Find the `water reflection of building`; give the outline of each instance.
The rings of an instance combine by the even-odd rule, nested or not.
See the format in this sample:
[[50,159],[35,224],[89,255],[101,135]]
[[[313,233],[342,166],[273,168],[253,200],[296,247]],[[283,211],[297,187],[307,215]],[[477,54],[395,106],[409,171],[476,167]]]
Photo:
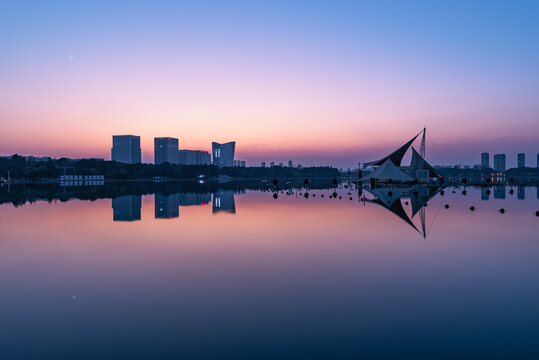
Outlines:
[[517,198],[523,200],[525,199],[525,187],[523,186],[518,186],[517,191]]
[[164,195],[155,193],[155,218],[166,219],[176,218],[179,217],[179,194]]
[[235,213],[235,208],[234,191],[230,190],[220,190],[214,193],[213,192],[212,211],[213,213],[222,212]]
[[122,196],[112,199],[113,217],[113,221],[135,221],[141,219],[141,208],[142,204],[140,195],[125,195],[127,196]]
[[180,206],[202,205],[206,205],[210,203],[211,197],[210,193],[180,193],[179,196],[179,202]]
[[506,195],[506,186],[494,186],[494,198],[497,199],[505,199]]
[[489,200],[490,193],[490,189],[487,187],[481,187],[481,200]]

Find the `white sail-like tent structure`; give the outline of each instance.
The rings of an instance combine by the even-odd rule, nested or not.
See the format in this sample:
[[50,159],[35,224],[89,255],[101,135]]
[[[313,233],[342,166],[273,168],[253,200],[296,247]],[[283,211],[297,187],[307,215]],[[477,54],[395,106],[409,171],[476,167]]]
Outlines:
[[370,181],[372,178],[376,181],[392,182],[405,183],[410,183],[415,181],[416,179],[406,174],[402,171],[388,158],[382,165],[378,167],[372,172],[361,178],[361,181]]
[[433,179],[441,179],[444,177],[439,173],[424,159],[425,149],[425,137],[426,129],[423,129],[423,133],[420,151],[420,154],[412,146],[412,157],[410,166],[403,171],[404,167],[401,168],[402,159],[412,144],[421,133],[417,134],[405,144],[390,154],[378,160],[368,162],[363,164],[363,168],[368,167],[374,167],[374,171],[366,175],[360,179],[361,183],[367,181],[385,183],[405,183],[430,181]]

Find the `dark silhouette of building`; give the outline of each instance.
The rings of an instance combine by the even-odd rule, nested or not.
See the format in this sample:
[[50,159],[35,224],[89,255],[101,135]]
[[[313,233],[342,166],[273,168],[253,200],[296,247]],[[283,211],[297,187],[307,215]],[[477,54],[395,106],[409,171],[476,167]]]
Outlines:
[[506,197],[506,186],[494,186],[494,198],[497,199],[505,199]]
[[505,171],[506,169],[506,155],[504,154],[495,154],[494,157],[494,170],[497,171]]
[[126,195],[112,199],[113,217],[113,221],[136,221],[141,219],[141,210],[142,204],[140,195]]
[[481,168],[484,169],[489,169],[490,167],[490,154],[488,153],[482,153],[481,156]]
[[179,150],[179,165],[211,165],[211,155],[207,151],[199,150]]
[[212,210],[213,213],[223,212],[232,213],[236,212],[235,208],[234,191],[230,190],[218,190],[217,192],[213,193]]
[[519,153],[517,156],[517,167],[520,168],[524,168],[525,166],[525,153]]
[[155,196],[155,218],[166,219],[176,218],[179,217],[179,194],[164,195],[156,193]]
[[209,193],[180,193],[179,196],[179,202],[180,206],[191,206],[206,205],[210,203],[211,198],[211,194]]
[[167,162],[171,164],[178,164],[178,150],[179,142],[177,138],[165,137],[161,137],[159,138],[154,138],[154,164],[159,165]]
[[525,187],[523,186],[518,186],[517,189],[517,198],[521,200],[524,200],[525,198]]
[[235,142],[231,142],[222,144],[216,142],[212,142],[213,164],[219,167],[233,167],[234,165]]
[[111,149],[111,159],[115,161],[132,164],[141,162],[141,158],[140,137],[131,135],[113,135],[113,146]]

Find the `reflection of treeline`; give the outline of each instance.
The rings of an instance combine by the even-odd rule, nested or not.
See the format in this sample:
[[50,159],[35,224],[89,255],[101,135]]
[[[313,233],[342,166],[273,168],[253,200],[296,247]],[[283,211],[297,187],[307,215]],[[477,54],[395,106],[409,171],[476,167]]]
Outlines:
[[[126,195],[144,195],[158,193],[165,195],[180,193],[213,193],[219,190],[227,190],[238,192],[249,190],[271,191],[304,186],[304,180],[279,181],[275,186],[273,182],[249,181],[237,181],[225,183],[209,182],[202,184],[191,181],[149,182],[140,181],[116,182],[107,183],[103,186],[89,186],[65,187],[55,184],[13,184],[9,186],[0,187],[0,203],[11,203],[16,206],[22,205],[27,202],[46,201],[50,202],[57,201],[64,202],[73,199],[77,199],[94,201],[98,199],[111,198]],[[335,186],[331,179],[313,179],[309,181],[309,188],[330,188]]]
[[17,155],[9,157],[0,158],[0,176],[7,176],[8,169],[12,178],[19,179],[23,178],[36,179],[55,178],[62,174],[93,175],[104,175],[106,179],[117,179],[121,180],[132,179],[150,179],[156,177],[176,179],[190,179],[195,178],[199,175],[204,175],[208,177],[216,177],[220,175],[248,178],[279,177],[338,177],[338,170],[330,167],[310,167],[302,168],[274,167],[270,168],[250,167],[231,167],[219,168],[213,165],[176,165],[167,163],[158,165],[148,164],[128,164],[111,161],[88,159],[76,160],[64,158],[60,159],[35,160]]

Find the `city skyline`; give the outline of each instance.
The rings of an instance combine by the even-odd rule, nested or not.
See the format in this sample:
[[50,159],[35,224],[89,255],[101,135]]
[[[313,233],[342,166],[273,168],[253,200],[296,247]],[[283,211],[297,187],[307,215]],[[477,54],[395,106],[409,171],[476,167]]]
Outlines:
[[507,153],[507,167],[516,167],[516,153],[524,152],[529,160],[536,156],[539,110],[535,97],[539,84],[539,48],[535,45],[539,32],[539,4],[523,1],[517,6],[503,2],[434,4],[426,2],[395,2],[392,7],[368,2],[343,2],[333,6],[303,2],[273,2],[269,4],[232,3],[180,4],[165,1],[154,7],[136,3],[126,7],[105,2],[71,4],[30,2],[3,4],[0,16],[0,40],[3,50],[0,63],[3,132],[0,136],[0,153],[61,157],[108,157],[110,133],[135,133],[141,137],[142,161],[152,162],[153,138],[167,133],[179,138],[183,148],[208,150],[210,141],[225,142],[232,138],[239,143],[237,157],[251,163],[274,160],[286,162],[290,159],[306,165],[330,165],[347,168],[387,152],[416,129],[426,125],[442,158],[429,151],[426,158],[434,164],[454,163],[477,164],[479,152]]

